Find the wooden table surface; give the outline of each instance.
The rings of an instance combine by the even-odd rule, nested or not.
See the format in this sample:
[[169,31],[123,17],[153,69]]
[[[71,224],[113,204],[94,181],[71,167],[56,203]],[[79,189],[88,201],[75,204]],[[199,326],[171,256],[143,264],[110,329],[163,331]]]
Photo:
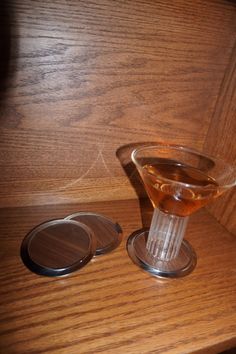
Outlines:
[[[207,211],[202,210],[191,217],[186,237],[194,247],[198,255],[198,265],[191,275],[177,280],[164,280],[153,277],[138,268],[129,258],[126,251],[126,241],[129,234],[142,226],[142,219],[147,222],[152,210],[140,208],[138,201],[133,200],[77,205],[63,205],[1,209],[0,236],[0,257],[1,261],[0,278],[1,313],[0,318],[0,352],[5,354],[14,353],[80,353],[193,353],[218,353],[236,345],[236,262],[235,251],[236,241]],[[19,256],[19,247],[24,236],[31,228],[44,221],[54,218],[59,218],[79,210],[87,210],[99,212],[119,222],[123,229],[124,234],[122,243],[117,249],[109,254],[98,257],[74,274],[64,278],[51,278],[39,276],[32,273],[23,265]]]

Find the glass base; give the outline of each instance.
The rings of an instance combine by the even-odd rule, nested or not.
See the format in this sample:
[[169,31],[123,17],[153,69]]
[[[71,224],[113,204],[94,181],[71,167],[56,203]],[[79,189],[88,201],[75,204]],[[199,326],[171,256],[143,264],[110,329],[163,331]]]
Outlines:
[[146,271],[155,276],[165,278],[173,278],[182,277],[187,275],[192,272],[196,265],[197,261],[196,253],[195,252],[189,243],[185,240],[182,242],[178,256],[174,259],[169,261],[163,261],[155,258],[149,254],[146,248],[146,244],[149,231],[148,229],[135,231],[135,232],[129,236],[127,243],[127,251],[129,255],[133,262]]

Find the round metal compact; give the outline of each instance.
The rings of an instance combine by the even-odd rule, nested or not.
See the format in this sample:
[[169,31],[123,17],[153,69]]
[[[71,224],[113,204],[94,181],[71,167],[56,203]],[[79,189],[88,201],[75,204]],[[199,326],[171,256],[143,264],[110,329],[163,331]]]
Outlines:
[[73,220],[65,220],[60,219],[46,222],[33,229],[24,239],[21,246],[21,257],[25,265],[32,271],[40,275],[53,276],[60,276],[68,274],[79,269],[89,262],[94,255],[96,250],[96,238],[92,230],[84,224]]
[[80,222],[84,224],[92,230],[95,236],[97,245],[95,255],[99,255],[107,253],[118,247],[122,239],[122,230],[119,224],[114,222],[108,218],[102,215],[90,212],[79,212],[68,216],[64,220],[74,220]]
[[154,276],[166,278],[173,278],[182,277],[192,272],[195,267],[197,262],[197,258],[195,252],[187,240],[183,240],[179,253],[177,257],[169,261],[164,261],[157,259],[148,253],[146,245],[149,229],[142,229],[137,231],[136,231],[129,236],[127,243],[127,251],[129,255],[133,262],[141,268],[149,273]]

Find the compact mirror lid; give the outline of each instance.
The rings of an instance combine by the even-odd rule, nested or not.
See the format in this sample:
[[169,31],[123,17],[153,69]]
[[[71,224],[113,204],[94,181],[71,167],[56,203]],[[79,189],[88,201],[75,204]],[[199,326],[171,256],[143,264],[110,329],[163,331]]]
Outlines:
[[102,215],[96,213],[88,212],[79,212],[68,216],[64,220],[74,220],[82,223],[89,227],[93,232],[96,238],[96,245],[97,243],[95,255],[99,255],[107,253],[115,249],[120,243],[122,239],[122,230],[119,224],[114,222],[110,219]]
[[33,229],[24,239],[21,246],[21,257],[25,265],[32,271],[40,275],[53,276],[60,276],[68,274],[81,268],[91,260],[96,251],[96,239],[92,230],[84,224],[74,220],[59,219],[46,222]]

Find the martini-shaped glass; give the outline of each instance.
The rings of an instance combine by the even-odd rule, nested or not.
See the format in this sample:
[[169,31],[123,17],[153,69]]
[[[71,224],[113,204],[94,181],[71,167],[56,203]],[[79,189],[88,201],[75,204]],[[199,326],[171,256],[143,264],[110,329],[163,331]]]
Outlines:
[[206,205],[236,184],[236,171],[233,167],[221,159],[208,156],[202,153],[186,147],[173,145],[157,145],[141,146],[133,151],[131,157],[137,168],[154,209],[150,230],[140,230],[132,234],[128,239],[127,248],[129,254],[133,261],[141,267],[156,276],[169,277],[174,277],[183,276],[191,272],[194,268],[196,264],[196,255],[192,247],[187,241],[183,239],[188,221],[190,215],[202,207]]

